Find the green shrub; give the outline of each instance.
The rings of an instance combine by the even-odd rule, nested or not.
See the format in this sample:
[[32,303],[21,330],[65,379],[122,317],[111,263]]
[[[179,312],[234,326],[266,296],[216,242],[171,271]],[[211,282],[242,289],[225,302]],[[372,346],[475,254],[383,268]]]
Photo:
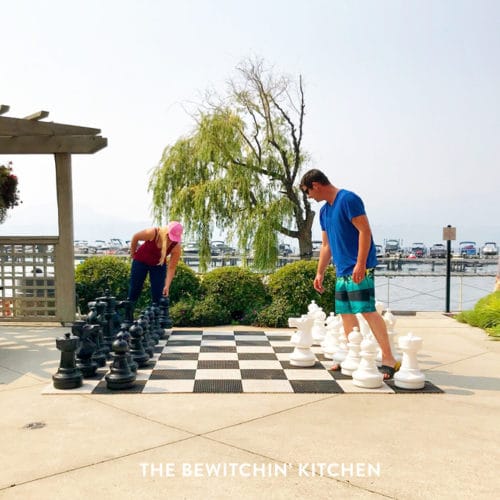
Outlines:
[[181,298],[176,302],[170,305],[169,311],[171,320],[172,320],[174,326],[182,327],[187,326],[193,326],[192,318],[193,314],[192,312],[194,307],[197,301],[191,297]]
[[75,280],[76,292],[80,309],[83,314],[88,313],[88,302],[92,301],[101,296],[108,290],[110,294],[119,300],[123,300],[127,298],[128,292],[130,269],[130,261],[124,259],[116,256],[94,256],[88,258],[77,266],[75,270]]
[[[88,312],[88,303],[103,294],[107,290],[119,300],[125,300],[128,296],[131,261],[117,256],[94,256],[88,258],[77,266],[75,272],[75,278],[76,292],[80,309],[83,314]],[[176,273],[171,285],[169,297],[171,304],[183,298],[200,296],[201,285],[200,280],[194,271],[181,261],[176,268]],[[136,311],[142,310],[151,304],[150,282],[148,276],[145,281],[141,294],[137,302]]]
[[172,304],[189,297],[196,298],[200,297],[201,291],[201,280],[197,275],[188,265],[181,261],[179,261],[176,269],[176,273],[170,287],[169,294],[170,303]]
[[500,337],[500,291],[496,291],[482,298],[477,302],[472,310],[461,312],[456,318],[458,321],[470,324],[470,325],[484,329],[488,334],[494,337]]
[[326,271],[323,285],[325,289],[324,294],[319,294],[313,287],[313,282],[316,275],[317,261],[298,261],[286,265],[269,276],[268,289],[273,302],[259,314],[258,323],[263,326],[269,326],[284,327],[288,326],[288,317],[297,317],[307,312],[307,307],[313,299],[327,314],[334,310],[335,274],[333,267],[329,266]]
[[212,326],[230,324],[232,319],[230,310],[221,303],[216,295],[207,295],[202,301],[195,303],[195,304],[192,310],[191,324],[195,326]]
[[205,274],[202,281],[203,293],[205,297],[213,297],[213,303],[219,305],[230,313],[230,320],[243,324],[251,324],[255,319],[258,313],[269,301],[269,297],[260,276],[245,268],[230,266],[215,269]]

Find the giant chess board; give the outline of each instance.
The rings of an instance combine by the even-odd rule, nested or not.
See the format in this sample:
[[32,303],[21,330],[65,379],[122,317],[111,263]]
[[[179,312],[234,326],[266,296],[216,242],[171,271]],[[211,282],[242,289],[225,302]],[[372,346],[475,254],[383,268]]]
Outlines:
[[289,358],[295,347],[290,343],[292,331],[229,331],[179,330],[173,329],[167,340],[160,340],[155,349],[155,353],[148,366],[137,370],[136,382],[132,388],[118,391],[109,390],[104,376],[109,370],[109,361],[106,367],[100,368],[93,378],[85,378],[81,387],[76,389],[62,390],[55,389],[52,384],[44,389],[43,394],[101,394],[134,393],[148,394],[157,393],[383,393],[387,394],[406,393],[440,393],[444,392],[429,381],[420,390],[407,390],[396,387],[392,380],[383,383],[382,387],[375,389],[365,389],[355,386],[349,376],[342,375],[340,371],[330,371],[333,361],[324,357],[321,346],[312,346],[316,361],[313,367],[299,367],[291,365]]

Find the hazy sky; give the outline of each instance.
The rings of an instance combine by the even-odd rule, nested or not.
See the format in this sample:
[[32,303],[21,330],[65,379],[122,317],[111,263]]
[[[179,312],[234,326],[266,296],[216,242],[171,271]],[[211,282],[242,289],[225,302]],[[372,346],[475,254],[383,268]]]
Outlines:
[[[186,103],[199,102],[206,88],[213,87],[223,94],[226,80],[236,75],[235,66],[247,57],[260,56],[277,72],[304,78],[306,103],[305,148],[313,159],[309,166],[323,169],[335,185],[357,191],[364,199],[376,242],[393,237],[430,243],[441,241],[443,225],[456,225],[458,240],[500,240],[500,0],[427,1],[254,0],[250,3],[236,0],[46,0],[0,0],[2,68],[0,80],[0,103],[12,106],[7,116],[23,117],[41,109],[49,111],[49,121],[101,128],[109,147],[93,155],[73,155],[75,239],[131,238],[132,233],[151,224],[151,199],[146,189],[151,171],[158,163],[164,147],[192,130],[193,122],[184,110]],[[2,235],[57,235],[54,161],[52,156],[0,156],[0,164],[13,160],[23,202],[0,228]]]

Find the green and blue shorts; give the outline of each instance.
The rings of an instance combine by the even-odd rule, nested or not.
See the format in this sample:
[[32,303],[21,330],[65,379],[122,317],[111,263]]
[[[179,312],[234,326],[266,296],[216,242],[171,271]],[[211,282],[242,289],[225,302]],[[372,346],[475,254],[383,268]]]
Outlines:
[[352,278],[352,275],[337,277],[335,289],[335,310],[336,314],[352,314],[375,311],[375,294],[374,269],[367,269],[365,277],[360,283],[355,283]]

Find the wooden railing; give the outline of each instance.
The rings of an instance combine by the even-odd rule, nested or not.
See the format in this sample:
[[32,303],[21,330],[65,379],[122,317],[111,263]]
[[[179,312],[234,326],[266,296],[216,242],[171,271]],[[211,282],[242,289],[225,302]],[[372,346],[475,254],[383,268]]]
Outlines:
[[56,254],[59,237],[33,237],[0,237],[0,320],[30,321],[37,320],[44,321],[54,321],[58,320],[56,297]]

